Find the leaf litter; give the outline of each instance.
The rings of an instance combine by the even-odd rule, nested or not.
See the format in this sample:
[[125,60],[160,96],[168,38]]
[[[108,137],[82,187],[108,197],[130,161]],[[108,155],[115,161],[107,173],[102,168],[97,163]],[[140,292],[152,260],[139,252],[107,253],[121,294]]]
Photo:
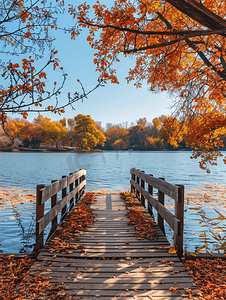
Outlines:
[[122,192],[124,193],[120,193],[121,198],[125,200],[127,203],[127,207],[131,209],[129,211],[126,215],[130,220],[127,225],[134,225],[136,231],[135,236],[139,238],[139,239],[143,239],[145,238],[151,240],[155,240],[156,238],[156,233],[154,229],[154,224],[151,220],[147,219],[138,206],[135,205],[140,205],[140,202],[137,200],[135,198],[131,193],[127,192]]
[[35,260],[25,255],[23,258],[17,258],[12,255],[2,255],[0,258],[0,272],[1,276],[0,287],[0,299],[14,299],[21,300],[44,299],[49,300],[60,299],[65,299],[66,293],[63,287],[51,284],[47,277],[37,275],[33,277],[29,275],[29,268]]
[[196,294],[202,298],[198,299],[209,300],[221,300],[226,299],[226,260],[218,258],[213,259],[207,258],[201,258],[203,259],[189,260],[184,260],[183,263],[185,269],[191,277],[195,284],[201,292]]
[[[26,255],[22,258],[15,258],[13,254],[8,256],[5,254],[0,257],[0,299],[8,299],[25,300],[39,299],[52,300],[72,299],[72,297],[68,298],[67,291],[70,287],[64,285],[64,281],[57,284],[51,284],[50,281],[51,277],[41,276],[40,275],[30,276],[29,269],[34,261],[35,260]],[[83,233],[88,225],[95,223],[95,216],[91,209],[87,206],[95,201],[95,197],[93,193],[89,192],[84,197],[81,203],[72,211],[68,215],[66,219],[62,224],[62,229],[57,229],[50,244],[46,246],[50,251],[68,253],[69,249],[74,248],[82,249],[82,245],[79,244],[75,246],[65,242],[61,242],[60,239],[78,240],[76,236]],[[52,269],[47,269],[49,273]],[[52,256],[56,258],[56,255]]]

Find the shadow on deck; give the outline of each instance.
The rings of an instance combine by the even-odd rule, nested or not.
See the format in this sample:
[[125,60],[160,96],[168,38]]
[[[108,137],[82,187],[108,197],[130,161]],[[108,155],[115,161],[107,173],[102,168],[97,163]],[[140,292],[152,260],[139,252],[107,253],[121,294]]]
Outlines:
[[[60,283],[65,286],[69,296],[73,299],[125,299],[155,299],[174,300],[181,299],[181,295],[185,295],[185,289],[189,289],[194,290],[195,288],[188,274],[184,269],[183,265],[177,255],[168,253],[168,249],[161,249],[159,248],[171,246],[157,225],[155,225],[155,229],[157,236],[157,240],[140,239],[134,236],[135,232],[135,226],[128,225],[127,210],[125,201],[117,194],[107,194],[103,195],[96,195],[97,201],[90,206],[96,215],[96,222],[92,225],[88,225],[88,230],[78,237],[79,241],[69,240],[61,240],[75,246],[79,243],[83,245],[83,249],[74,247],[70,253],[64,254],[56,252],[50,252],[45,248],[41,250],[35,262],[30,269],[32,276],[37,275],[49,276],[51,283]],[[146,214],[147,218],[151,218],[142,205],[140,205],[140,209]]]

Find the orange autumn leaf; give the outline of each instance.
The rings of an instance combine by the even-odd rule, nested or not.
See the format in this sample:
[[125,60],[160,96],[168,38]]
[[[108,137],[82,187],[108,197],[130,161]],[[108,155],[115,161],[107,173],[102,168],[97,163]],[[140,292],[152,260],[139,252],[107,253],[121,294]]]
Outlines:
[[40,80],[42,78],[43,78],[47,79],[46,74],[45,72],[40,72],[39,75]]
[[168,253],[172,254],[176,254],[177,253],[177,249],[176,251],[174,247],[170,247]]

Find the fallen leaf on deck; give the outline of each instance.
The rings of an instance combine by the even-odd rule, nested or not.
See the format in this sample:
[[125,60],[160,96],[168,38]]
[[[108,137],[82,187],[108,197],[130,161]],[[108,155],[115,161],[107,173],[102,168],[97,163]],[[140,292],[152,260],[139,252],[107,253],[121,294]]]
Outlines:
[[177,253],[177,249],[176,251],[174,247],[170,247],[169,251],[167,252],[171,254],[176,254]]
[[178,292],[178,287],[170,287],[169,290],[170,291]]

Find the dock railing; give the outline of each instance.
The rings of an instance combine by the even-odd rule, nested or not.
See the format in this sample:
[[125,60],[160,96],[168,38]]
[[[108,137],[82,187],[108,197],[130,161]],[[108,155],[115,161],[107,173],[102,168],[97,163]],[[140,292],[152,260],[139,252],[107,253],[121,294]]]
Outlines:
[[[80,198],[84,194],[86,181],[85,179],[86,171],[84,170],[80,170],[72,174],[71,172],[69,176],[63,176],[61,180],[53,180],[51,184],[47,186],[43,185],[37,185],[36,190],[36,243],[34,247],[34,251],[37,251],[43,247],[44,241],[44,230],[49,223],[52,222],[52,225],[48,236],[49,238],[56,229],[58,225],[58,215],[61,211],[61,216],[60,221],[62,221],[66,215],[67,211],[70,211]],[[47,200],[51,200],[51,209],[45,214],[45,204]],[[58,202],[58,192],[60,195],[60,199]]]
[[[151,175],[134,168],[130,170],[131,178],[130,182],[131,186],[131,191],[135,193],[136,196],[140,201],[143,206],[146,207],[146,200],[147,202],[147,209],[150,214],[153,215],[152,207],[157,211],[157,223],[160,228],[165,235],[164,223],[164,219],[174,231],[174,242],[173,244],[176,250],[179,257],[183,257],[183,234],[184,212],[184,185],[174,185],[165,181],[164,178],[156,178]],[[175,200],[175,204],[174,215],[164,206],[165,195],[166,195]],[[158,191],[156,199],[153,195],[153,188],[156,188]]]

